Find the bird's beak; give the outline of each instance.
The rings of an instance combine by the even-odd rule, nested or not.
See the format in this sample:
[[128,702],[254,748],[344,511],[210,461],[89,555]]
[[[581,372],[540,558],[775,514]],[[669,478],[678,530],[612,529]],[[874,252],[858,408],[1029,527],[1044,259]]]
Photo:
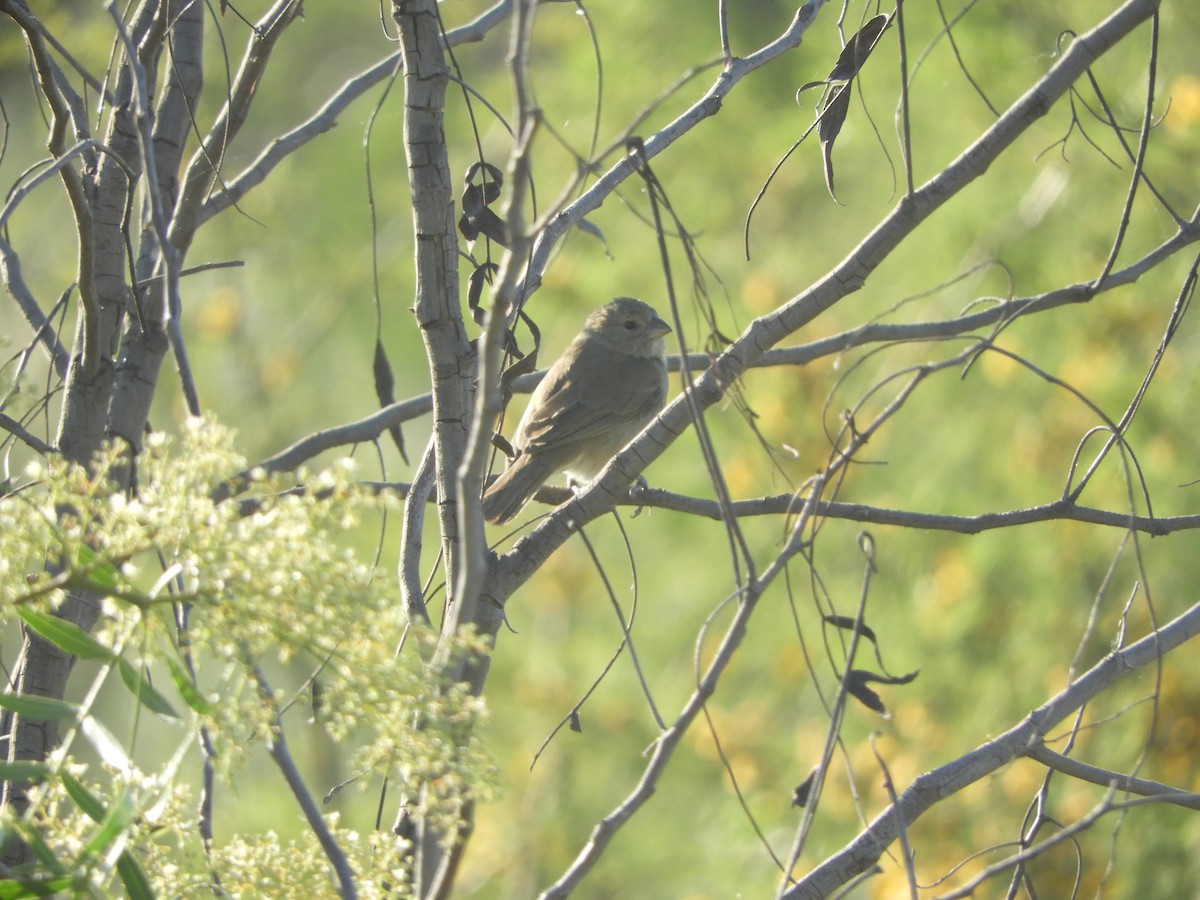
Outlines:
[[656,338],[664,336],[672,332],[671,327],[659,317],[654,317],[648,324],[647,329],[648,335],[652,338]]

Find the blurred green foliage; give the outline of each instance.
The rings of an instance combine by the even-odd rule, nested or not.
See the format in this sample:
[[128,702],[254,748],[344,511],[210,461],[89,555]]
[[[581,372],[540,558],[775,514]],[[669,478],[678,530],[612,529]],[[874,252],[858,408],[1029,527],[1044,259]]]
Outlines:
[[[1133,539],[1117,530],[1063,523],[964,535],[872,527],[878,562],[866,609],[891,672],[921,671],[914,684],[881,690],[891,719],[854,706],[802,869],[838,849],[888,801],[868,740],[872,733],[898,787],[1004,730],[1108,651],[1121,628],[1134,637],[1190,604],[1200,577],[1195,535]],[[186,327],[202,400],[256,459],[307,433],[370,412],[375,295],[400,397],[428,390],[423,351],[412,321],[412,250],[398,88],[374,91],[241,204],[200,233],[188,263],[240,259],[245,267],[203,273],[185,281]],[[839,49],[836,6],[826,7],[802,47],[748,78],[712,117],[651,163],[712,271],[705,275],[722,331],[730,334],[799,293],[852,250],[904,190],[897,133],[898,32],[890,28],[864,73],[834,155],[840,206],[827,196],[815,140],[806,141],[781,169],[752,220],[750,262],[742,254],[746,211],[773,165],[813,119],[814,93],[793,99],[797,85],[826,75]],[[524,897],[547,885],[580,850],[594,823],[635,787],[656,729],[624,658],[581,712],[582,734],[563,729],[531,768],[538,746],[598,675],[621,633],[584,547],[571,543],[510,604],[489,680],[486,744],[501,762],[505,798],[482,807],[463,876],[462,896]],[[867,322],[949,318],[981,298],[1024,296],[1094,277],[1109,254],[1131,173],[1121,145],[1084,107],[1086,93],[1075,104],[1085,139],[1062,101],[984,176],[919,229],[860,290],[795,337],[812,341]],[[1061,495],[1078,445],[1102,420],[1075,396],[995,354],[929,380],[852,468],[838,499],[900,509],[970,515],[1047,503]],[[726,760],[774,852],[785,855],[800,817],[790,798],[819,756],[835,679],[815,597],[847,616],[856,610],[865,564],[856,546],[861,524],[831,520],[820,530],[813,572],[794,562],[788,587],[770,592],[709,711]],[[715,5],[670,0],[656,4],[543,5],[538,14],[532,84],[547,121],[533,152],[539,203],[551,203],[591,143],[601,83],[600,146],[686,70],[720,58]],[[736,800],[711,734],[698,722],[650,804],[624,829],[578,896],[717,897],[764,895],[780,877]],[[619,531],[609,519],[588,527],[624,607],[637,589],[636,645],[659,708],[669,720],[694,685],[698,635],[713,615],[698,655],[708,659],[734,589],[723,527],[659,510],[626,521],[636,579]],[[734,406],[707,415],[734,497],[789,491],[825,464],[840,415],[884,376],[964,349],[965,341],[880,347],[794,369],[749,372],[743,385],[758,431],[778,452],[775,467]],[[996,343],[1077,389],[1114,421],[1131,400],[1165,325],[1191,257],[1169,261],[1131,287],[1009,326]],[[562,348],[588,310],[616,294],[637,294],[665,310],[663,278],[642,188],[632,180],[589,221],[605,239],[575,231],[560,249],[529,309],[544,330],[543,364]],[[1086,760],[1196,790],[1199,673],[1173,659],[1088,708],[1075,752]],[[235,172],[271,137],[301,121],[342,80],[393,49],[373,7],[312,3],[278,51],[249,127],[225,158]],[[1193,511],[1197,423],[1190,365],[1198,331],[1186,318],[1128,436],[1142,466],[1135,478],[1112,453],[1081,500],[1090,506],[1147,512],[1136,478],[1143,478],[1158,516]],[[1109,818],[1082,839],[1082,894],[1174,898],[1200,892],[1195,816],[1151,805]],[[1063,31],[1088,29],[1111,7],[1078,0],[1039,6],[997,0],[972,6],[954,28],[958,57],[998,110],[1013,102],[1052,62]],[[913,160],[918,185],[954,158],[994,120],[944,39],[935,7],[907,7]],[[1200,67],[1193,52],[1200,14],[1192,3],[1164,3],[1149,174],[1165,197],[1190,216],[1200,155]],[[911,829],[921,883],[934,882],[976,849],[1014,841],[1045,771],[1022,761],[938,807]],[[43,251],[24,260],[44,303],[65,288],[73,255],[61,197],[46,187],[13,218],[13,234],[43,233]],[[1136,127],[1145,100],[1147,27],[1094,70],[1119,121]],[[464,81],[509,116],[505,36],[455,50]],[[746,54],[783,30],[795,9],[774,0],[729,5],[733,53]],[[710,496],[694,437],[687,434],[646,474],[653,486]],[[273,785],[246,780],[220,810],[228,829],[277,827]],[[53,29],[75,15],[70,44],[93,69],[103,69],[107,44],[97,15],[67,3],[45,18]],[[1118,267],[1172,234],[1175,225],[1142,188]],[[12,28],[0,36],[4,100],[12,123],[34,115]],[[464,173],[476,152],[463,92],[450,91],[451,167]],[[1047,813],[1066,823],[1098,803],[1104,791],[1054,780]],[[1076,868],[1067,845],[1031,870],[1042,896],[1067,896]],[[720,72],[710,66],[682,86],[638,130],[643,136],[684,110]],[[347,776],[339,751],[315,737],[306,757],[317,782],[332,784]],[[504,163],[507,131],[472,99],[480,144],[491,163]],[[744,524],[760,567],[776,552],[786,525],[766,518]],[[361,449],[363,469],[402,480],[411,474],[391,447]],[[689,346],[704,342],[678,252],[673,259]],[[5,181],[37,154],[33,132],[11,133]],[[904,890],[903,869],[894,857],[862,895],[888,897]],[[221,101],[221,44],[212,39],[203,122]],[[390,521],[357,536],[392,564],[399,530]],[[376,799],[370,791],[338,799],[346,817],[368,830]],[[167,377],[154,424],[171,429],[183,409]],[[448,28],[468,20],[488,4],[451,0],[440,5]],[[233,57],[247,29],[228,14],[220,21]],[[376,230],[366,188],[363,135],[374,114],[369,144]],[[0,314],[10,351],[25,339],[7,307]],[[428,422],[408,426],[410,454],[423,443]],[[1011,852],[1011,847],[970,863],[956,880]],[[863,422],[892,395],[887,389],[867,402]],[[863,9],[851,6],[842,32],[852,33]],[[1088,462],[1103,438],[1091,436],[1080,455]]]

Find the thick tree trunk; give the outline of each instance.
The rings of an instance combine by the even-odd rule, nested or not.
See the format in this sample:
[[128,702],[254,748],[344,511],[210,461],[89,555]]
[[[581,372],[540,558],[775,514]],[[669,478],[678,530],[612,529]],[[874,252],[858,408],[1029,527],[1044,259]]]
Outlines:
[[[494,635],[501,619],[498,610],[484,610],[476,598],[458,598],[454,592],[463,552],[459,525],[457,485],[474,409],[476,354],[468,338],[462,317],[458,275],[459,249],[444,121],[444,102],[449,78],[435,0],[393,0],[393,16],[398,26],[404,69],[405,103],[404,140],[412,201],[416,255],[416,288],[413,308],[422,336],[433,381],[435,485],[449,613],[445,616],[446,640],[452,641],[458,628],[471,623],[481,635]],[[454,842],[448,850],[441,833],[412,817],[403,803],[393,829],[413,842],[412,868],[419,896],[429,898],[449,896],[472,825],[472,810],[463,810]],[[481,691],[487,668],[487,658],[469,663],[470,672],[453,672],[453,678],[468,681],[476,692]],[[426,789],[422,785],[408,785],[411,797]]]
[[[91,243],[87,268],[79,277],[93,281],[96,307],[89,311],[82,302],[63,393],[63,402],[55,444],[58,451],[69,460],[86,466],[107,437],[123,436],[135,452],[140,445],[160,366],[139,364],[135,371],[123,360],[121,377],[115,364],[119,336],[129,302],[124,228],[133,229],[130,184],[142,171],[135,98],[136,76],[128,59],[123,60],[112,88],[114,101],[104,140],[111,153],[98,154],[94,178],[84,186]],[[168,151],[158,162],[161,192],[173,198],[179,156],[190,126],[190,106],[199,88],[199,58],[203,7],[178,0],[144,0],[127,27],[146,73],[154,73],[169,22],[174,29],[171,77],[156,124],[155,152]],[[14,670],[13,687],[18,693],[62,699],[75,658],[27,631]],[[44,761],[59,741],[56,723],[11,716],[0,722],[0,729],[7,738],[9,761]],[[72,592],[57,614],[90,632],[100,612],[97,597]],[[161,334],[161,315],[142,315],[145,331],[137,319],[128,320],[127,338],[134,332],[142,345],[153,345],[155,333]],[[21,811],[25,806],[27,785],[5,781],[3,802]],[[143,233],[139,278],[151,275],[158,246]],[[27,848],[13,844],[4,861],[12,866],[26,860]],[[142,402],[129,402],[131,379]],[[85,366],[85,343],[90,340],[96,345],[86,348],[94,366]],[[79,135],[87,123],[78,118],[72,124]],[[181,84],[181,74],[196,74]],[[153,90],[147,74],[146,91]],[[123,424],[114,430],[114,418]]]

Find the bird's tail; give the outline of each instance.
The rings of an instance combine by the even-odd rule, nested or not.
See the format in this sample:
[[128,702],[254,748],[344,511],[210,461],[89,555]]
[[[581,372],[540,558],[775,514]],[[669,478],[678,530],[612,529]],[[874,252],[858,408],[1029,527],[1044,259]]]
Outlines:
[[527,454],[523,454],[512,463],[484,493],[482,504],[483,513],[486,520],[494,524],[501,524],[513,518],[535,494],[548,475],[535,458]]

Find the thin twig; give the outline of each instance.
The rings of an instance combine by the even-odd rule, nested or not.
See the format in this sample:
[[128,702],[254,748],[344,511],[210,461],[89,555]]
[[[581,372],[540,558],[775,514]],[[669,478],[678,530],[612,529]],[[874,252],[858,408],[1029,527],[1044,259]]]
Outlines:
[[632,638],[630,623],[625,616],[597,553],[585,531],[581,527],[579,534],[599,574],[618,621],[622,634],[622,646],[628,646],[631,661],[639,684],[653,718],[660,731],[666,731],[666,726],[654,700],[640,663]]
[[[344,852],[330,830],[296,765],[289,751],[281,720],[275,712],[268,737],[268,753],[283,776],[292,794],[300,806],[306,820],[332,867],[338,883],[338,891],[343,900],[354,900],[357,896],[354,873]],[[261,699],[274,710],[276,702],[274,693],[257,665],[251,665],[250,669],[256,682]]]
[[1109,787],[1118,791],[1158,798],[1165,802],[1191,809],[1200,810],[1200,793],[1191,792],[1155,781],[1136,777],[1094,766],[1053,751],[1045,743],[1038,743],[1027,751],[1027,756],[1064,775],[1104,787]]

